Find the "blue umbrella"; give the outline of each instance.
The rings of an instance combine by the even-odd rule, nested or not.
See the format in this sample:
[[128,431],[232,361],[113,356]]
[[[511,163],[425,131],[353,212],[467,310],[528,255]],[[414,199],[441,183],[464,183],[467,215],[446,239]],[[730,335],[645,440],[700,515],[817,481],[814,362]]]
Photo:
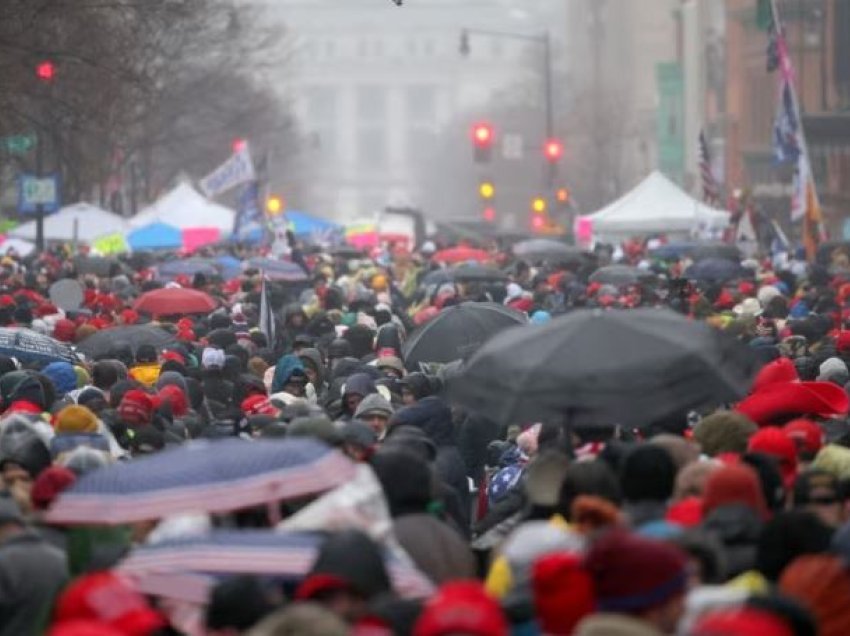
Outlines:
[[[267,576],[282,582],[297,583],[307,575],[315,560],[325,536],[320,533],[258,530],[242,531],[215,531],[207,535],[170,540],[157,544],[135,548],[116,569],[133,578],[142,592],[194,603],[207,603],[209,592],[218,578],[241,574]],[[433,586],[427,578],[413,566],[385,551],[384,558],[395,590],[404,597],[423,597],[433,593]]]
[[230,279],[238,277],[242,271],[242,261],[230,255],[223,255],[217,257],[214,259],[220,270],[224,279]]
[[320,235],[342,231],[342,226],[327,220],[310,215],[299,211],[290,210],[286,212],[286,218],[287,222],[295,235]]
[[127,236],[127,242],[131,249],[136,251],[160,249],[174,249],[182,247],[183,243],[182,233],[179,228],[160,222],[155,222],[137,229],[131,232]]
[[269,258],[253,258],[246,261],[247,267],[260,270],[271,280],[290,282],[304,282],[309,280],[308,274],[299,266],[294,263],[287,261],[277,260]]
[[684,273],[685,277],[692,280],[708,282],[725,282],[738,278],[742,275],[743,271],[739,264],[722,258],[709,258],[698,262],[689,267]]
[[190,277],[200,273],[210,276],[218,275],[220,272],[216,262],[210,259],[198,258],[191,258],[171,261],[162,264],[157,267],[158,277],[166,279],[173,279],[179,276],[184,275]]
[[698,244],[694,242],[675,242],[662,245],[649,251],[652,257],[664,260],[677,260],[692,253]]
[[226,512],[270,502],[324,492],[354,477],[355,465],[339,452],[311,439],[266,440],[253,442],[235,439],[198,441],[128,462],[115,464],[85,475],[59,497],[47,515],[50,522],[120,524],[154,519],[185,512]]
[[76,364],[77,360],[70,346],[47,336],[28,329],[18,328],[0,328],[0,354],[16,358],[23,363],[48,363],[56,361],[64,361]]

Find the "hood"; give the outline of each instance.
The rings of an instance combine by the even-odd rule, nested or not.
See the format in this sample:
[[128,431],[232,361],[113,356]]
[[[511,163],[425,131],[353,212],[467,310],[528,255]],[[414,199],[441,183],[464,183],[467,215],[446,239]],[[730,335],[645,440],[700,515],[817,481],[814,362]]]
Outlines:
[[298,303],[290,303],[284,307],[283,313],[284,323],[288,325],[290,318],[296,315],[301,315],[303,318],[306,327],[307,319],[306,314],[302,305]]
[[318,349],[312,348],[305,348],[298,354],[303,363],[308,363],[315,369],[318,375],[317,384],[323,384],[325,379],[325,369],[321,354]]
[[73,367],[69,362],[58,361],[49,364],[42,369],[41,373],[47,377],[52,383],[58,395],[62,396],[69,393],[77,388],[77,378]]
[[2,399],[4,405],[8,405],[14,392],[23,381],[30,377],[31,373],[21,370],[19,371],[12,371],[4,374],[0,379],[0,399]]
[[376,338],[375,350],[380,355],[381,351],[385,349],[389,349],[393,350],[395,356],[400,357],[402,353],[402,338],[399,327],[392,323],[388,323],[381,326],[378,330]]
[[31,402],[42,410],[46,410],[47,406],[47,400],[44,387],[36,376],[29,376],[19,383],[14,389],[9,399],[9,404],[19,401]]
[[393,408],[389,401],[379,393],[375,393],[365,396],[358,406],[354,414],[358,419],[366,413],[375,412],[384,412],[389,420],[393,413]]
[[187,385],[184,376],[175,371],[165,371],[160,374],[156,383],[156,389],[160,390],[167,386],[171,385],[176,386],[185,392],[187,392]]
[[451,411],[447,404],[441,399],[435,396],[429,396],[412,405],[403,408],[396,412],[391,421],[391,426],[399,426],[403,425],[414,426],[423,430],[438,447],[454,444],[454,430]]
[[32,425],[20,417],[14,417],[6,420],[0,433],[0,464],[7,462],[13,462],[19,465],[35,479],[40,472],[50,466],[52,459],[49,449]]
[[340,580],[368,599],[374,598],[391,590],[390,582],[379,546],[363,533],[354,529],[331,534],[325,541],[307,578],[299,591],[299,597],[312,587],[316,592],[321,591],[315,584],[321,584],[321,579],[328,580],[333,579]]
[[271,390],[272,393],[280,393],[294,374],[297,373],[304,374],[304,369],[302,361],[296,355],[288,354],[279,359],[275,368]]
[[730,504],[721,506],[712,511],[703,521],[702,527],[705,531],[716,535],[726,546],[756,544],[763,528],[763,524],[756,512],[748,506],[741,504]]
[[377,392],[375,383],[371,376],[365,373],[355,373],[348,378],[346,382],[343,397],[352,394],[357,394],[365,397]]

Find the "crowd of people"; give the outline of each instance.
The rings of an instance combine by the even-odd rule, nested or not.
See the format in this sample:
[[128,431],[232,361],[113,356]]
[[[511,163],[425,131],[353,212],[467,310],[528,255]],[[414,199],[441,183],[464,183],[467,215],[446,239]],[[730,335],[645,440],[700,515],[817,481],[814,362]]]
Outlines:
[[[148,636],[169,634],[490,636],[529,635],[846,636],[850,631],[850,264],[840,248],[819,264],[783,255],[755,260],[713,255],[728,264],[696,276],[693,251],[666,250],[661,258],[645,241],[568,257],[517,259],[508,247],[488,245],[487,263],[468,279],[446,264],[432,241],[411,250],[390,246],[359,255],[350,250],[302,249],[293,239],[291,260],[303,268],[305,283],[272,281],[252,268],[230,278],[204,271],[167,278],[157,275],[157,257],[117,260],[101,274],[84,273],[87,257],[59,248],[23,260],[10,252],[0,263],[0,327],[29,330],[68,345],[74,359],[0,354],[0,636]],[[452,402],[448,385],[464,380],[456,368],[408,364],[405,341],[444,311],[465,302],[495,303],[525,316],[529,331],[571,312],[656,307],[703,321],[746,344],[763,365],[743,400],[626,429],[617,422],[565,429],[562,422],[493,422]],[[64,524],[51,521],[50,511],[66,495],[126,462],[141,462],[188,444],[236,438],[255,445],[309,437],[374,474],[390,532],[381,534],[358,522],[322,533],[317,555],[295,581],[252,571],[217,577],[207,599],[187,619],[182,604],[140,587],[119,565],[133,549],[197,530],[197,510],[185,509],[186,518],[156,518],[126,525]],[[324,493],[307,498],[207,515],[205,529],[286,531],[278,525]],[[196,289],[214,298],[218,308],[208,313],[149,315],[134,308],[138,296],[162,287]],[[392,578],[387,554],[416,568],[434,589],[413,599]],[[143,324],[161,335],[163,345],[118,337],[93,354],[85,354],[87,340]],[[79,308],[60,310],[49,290],[64,278],[78,281],[83,292]],[[611,264],[621,265],[609,280],[604,274]]]

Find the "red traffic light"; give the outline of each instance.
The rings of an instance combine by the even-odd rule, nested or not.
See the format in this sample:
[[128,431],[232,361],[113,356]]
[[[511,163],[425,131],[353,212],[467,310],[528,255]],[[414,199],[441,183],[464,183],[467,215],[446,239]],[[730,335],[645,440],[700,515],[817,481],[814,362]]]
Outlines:
[[478,146],[489,146],[493,143],[494,134],[492,126],[487,123],[478,123],[473,128],[473,132],[472,134],[474,143]]
[[49,82],[54,79],[56,70],[54,62],[48,61],[41,61],[36,67],[36,74],[39,79],[45,82]]
[[556,194],[556,198],[559,203],[565,204],[570,201],[570,192],[568,188],[562,187],[557,190]]
[[542,230],[545,225],[545,218],[541,215],[534,215],[531,220],[531,225],[534,230]]
[[232,150],[234,154],[242,151],[246,148],[247,144],[247,140],[243,138],[235,138],[232,143]]
[[548,139],[544,146],[544,153],[547,160],[551,162],[559,161],[563,155],[564,149],[563,143],[559,140],[555,139]]
[[488,207],[483,210],[482,216],[483,216],[484,221],[491,222],[495,221],[496,215],[496,210],[492,207]]

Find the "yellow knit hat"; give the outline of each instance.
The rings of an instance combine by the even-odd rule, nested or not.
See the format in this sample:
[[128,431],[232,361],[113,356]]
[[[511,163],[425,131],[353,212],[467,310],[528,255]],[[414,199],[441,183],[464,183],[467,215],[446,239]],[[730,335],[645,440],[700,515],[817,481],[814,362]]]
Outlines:
[[97,419],[94,413],[89,409],[83,406],[75,405],[71,405],[64,408],[56,415],[55,424],[55,433],[62,434],[96,433],[98,425]]

